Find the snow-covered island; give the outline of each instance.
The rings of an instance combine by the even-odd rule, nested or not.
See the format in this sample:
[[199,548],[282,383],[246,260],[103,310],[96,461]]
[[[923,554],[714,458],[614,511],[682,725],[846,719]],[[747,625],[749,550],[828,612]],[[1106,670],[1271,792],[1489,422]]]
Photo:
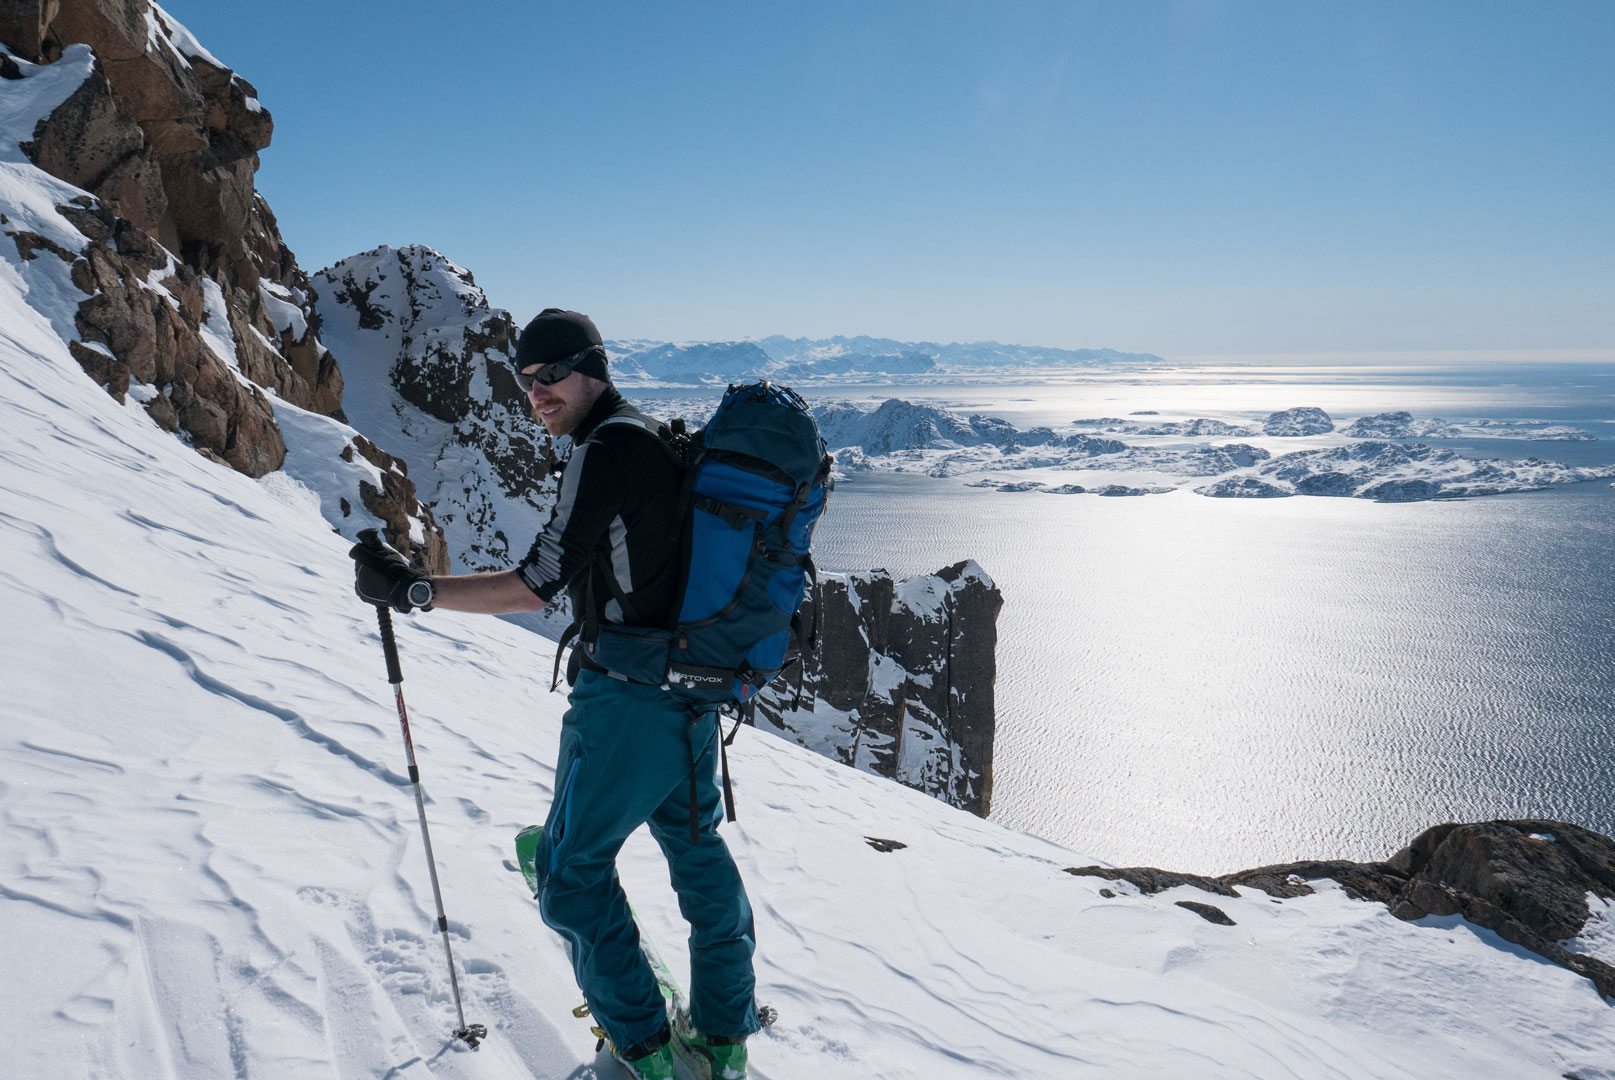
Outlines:
[[[545,928],[512,860],[511,836],[549,806],[564,700],[548,693],[531,632],[494,620],[439,612],[398,620],[408,701],[467,1016],[490,1031],[476,1052],[450,1038],[454,1013],[374,612],[353,598],[347,547],[359,527],[378,526],[425,565],[450,565],[433,497],[491,554],[498,533],[477,518],[512,480],[490,458],[453,483],[466,455],[504,454],[494,396],[464,401],[502,351],[469,282],[423,249],[405,262],[441,275],[409,284],[395,252],[372,252],[377,288],[353,260],[317,284],[299,268],[251,179],[271,127],[255,91],[148,0],[21,2],[0,10],[0,520],[9,600],[0,638],[8,681],[0,703],[0,907],[8,959],[0,1076],[69,1080],[87,1077],[597,1077],[614,1068],[580,1019],[566,946]],[[771,1078],[1178,1077],[1598,1077],[1615,1070],[1614,841],[1558,821],[1439,826],[1380,863],[1300,863],[1213,878],[1124,867],[1024,835],[758,730],[731,748],[741,819],[725,829],[755,901],[761,995],[781,1019],[752,1043],[757,1074]],[[686,979],[682,923],[655,843],[641,833],[622,851],[620,870],[648,935]],[[978,571],[962,563],[953,579],[895,585],[918,621],[940,622]],[[354,391],[391,384],[343,420],[344,375],[325,328],[354,349]],[[995,424],[965,424],[978,443],[875,454],[1012,453]],[[1022,451],[1103,458],[1133,452],[1053,434]],[[948,758],[892,752],[873,722],[869,745],[903,768],[948,772]],[[926,681],[923,663],[898,673],[882,664],[854,692]],[[1283,458],[1217,446],[1255,467]],[[966,768],[941,779],[979,785]]]
[[[969,485],[1011,492],[1119,495],[1158,494],[1183,489],[1214,497],[1335,496],[1398,502],[1519,492],[1615,476],[1615,466],[1575,466],[1539,459],[1476,458],[1445,447],[1364,438],[1365,434],[1396,423],[1408,431],[1418,426],[1397,413],[1367,418],[1339,432],[1324,410],[1306,406],[1273,413],[1258,428],[1235,421],[1206,417],[1146,422],[1110,417],[1076,420],[1060,431],[1046,426],[1022,430],[1000,418],[893,398],[873,406],[862,403],[825,403],[814,410],[844,475],[873,471],[920,473],[936,477],[970,477]],[[1476,421],[1464,431],[1476,429],[1521,438],[1542,428],[1539,421]],[[1564,438],[1565,428],[1549,428],[1548,438]],[[1309,439],[1322,438],[1324,445],[1306,445]]]

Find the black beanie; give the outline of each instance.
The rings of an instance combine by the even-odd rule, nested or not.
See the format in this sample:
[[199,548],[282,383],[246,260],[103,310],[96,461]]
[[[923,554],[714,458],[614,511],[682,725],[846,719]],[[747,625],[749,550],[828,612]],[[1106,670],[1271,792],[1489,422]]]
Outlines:
[[519,337],[514,367],[519,371],[532,366],[566,359],[593,346],[596,350],[574,366],[574,370],[603,381],[609,381],[605,351],[600,333],[590,318],[578,312],[555,308],[546,308],[528,323]]

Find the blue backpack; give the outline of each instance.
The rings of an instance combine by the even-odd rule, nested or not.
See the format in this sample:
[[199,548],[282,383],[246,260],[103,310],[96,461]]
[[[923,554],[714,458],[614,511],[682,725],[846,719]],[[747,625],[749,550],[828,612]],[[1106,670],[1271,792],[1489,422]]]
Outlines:
[[731,711],[739,718],[720,744],[726,818],[736,820],[726,752],[742,721],[751,719],[756,695],[794,663],[799,678],[793,707],[800,704],[802,668],[817,643],[817,604],[809,627],[799,609],[816,574],[810,554],[812,533],[826,506],[832,461],[804,400],[792,390],[765,381],[729,387],[706,427],[691,434],[680,419],[664,427],[640,415],[624,414],[602,422],[634,425],[651,434],[685,471],[681,491],[681,576],[671,625],[660,627],[609,624],[597,621],[593,595],[561,646],[575,633],[591,662],[619,679],[662,686],[691,706],[690,828],[692,843],[699,839],[693,722],[706,709]]
[[605,421],[633,425],[651,432],[683,468],[680,582],[673,620],[663,628],[599,623],[582,612],[580,645],[594,664],[625,680],[663,686],[693,706],[750,706],[757,694],[814,647],[817,627],[808,627],[798,611],[815,573],[810,553],[812,533],[826,505],[831,459],[805,402],[795,391],[765,381],[729,387],[706,427],[691,434],[678,419],[667,427],[627,414]]

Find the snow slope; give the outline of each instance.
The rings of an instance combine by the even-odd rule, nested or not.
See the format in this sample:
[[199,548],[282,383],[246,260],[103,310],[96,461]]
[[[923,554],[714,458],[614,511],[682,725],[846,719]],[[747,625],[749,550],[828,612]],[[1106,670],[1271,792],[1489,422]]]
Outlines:
[[[577,1001],[560,943],[543,927],[508,860],[511,834],[546,811],[562,700],[543,693],[533,636],[495,620],[435,613],[402,621],[407,691],[470,1018],[493,1029],[480,1051],[456,1047],[418,836],[371,611],[352,598],[346,546],[283,473],[261,483],[211,464],[85,378],[46,318],[27,304],[16,264],[0,259],[0,533],[7,616],[0,624],[6,692],[0,699],[0,904],[7,963],[0,989],[0,1076],[27,1077],[586,1077],[619,1075],[568,1010]],[[1453,919],[1415,927],[1332,889],[1281,903],[1255,892],[1230,901],[1179,890],[1148,898],[1060,870],[1092,861],[773,739],[746,735],[733,748],[740,823],[725,828],[758,908],[760,996],[781,1009],[780,1024],[755,1042],[755,1062],[774,1079],[843,1077],[1615,1077],[1615,1022],[1588,982]],[[655,937],[677,957],[677,910],[655,847],[641,834],[624,850],[622,876]],[[1173,901],[1212,898],[1238,925],[1213,926]],[[898,840],[907,847],[877,852],[864,837]]]

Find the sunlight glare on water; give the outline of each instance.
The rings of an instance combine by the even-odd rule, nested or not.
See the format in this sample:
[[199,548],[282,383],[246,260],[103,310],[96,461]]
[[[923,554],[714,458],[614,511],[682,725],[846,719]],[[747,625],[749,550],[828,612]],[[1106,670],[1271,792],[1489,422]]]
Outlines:
[[[999,625],[994,818],[1110,862],[1216,872],[1300,858],[1384,859],[1425,827],[1449,820],[1548,815],[1615,833],[1615,509],[1615,489],[1605,482],[1457,501],[1383,505],[1356,499],[1213,500],[1188,491],[1128,498],[999,492],[919,475],[854,474],[839,485],[815,543],[816,560],[828,571],[885,568],[904,576],[974,557],[994,578],[1006,598]],[[1598,442],[1439,441],[1464,453],[1606,464],[1615,461],[1615,367],[1402,370],[1281,368],[1092,373],[1021,386],[989,380],[897,387],[813,388],[813,400],[905,398],[1001,416],[1023,427],[1154,409],[1166,420],[1205,415],[1258,425],[1269,410],[1317,404],[1341,424],[1370,413],[1406,409],[1420,417],[1541,419],[1594,431]]]

